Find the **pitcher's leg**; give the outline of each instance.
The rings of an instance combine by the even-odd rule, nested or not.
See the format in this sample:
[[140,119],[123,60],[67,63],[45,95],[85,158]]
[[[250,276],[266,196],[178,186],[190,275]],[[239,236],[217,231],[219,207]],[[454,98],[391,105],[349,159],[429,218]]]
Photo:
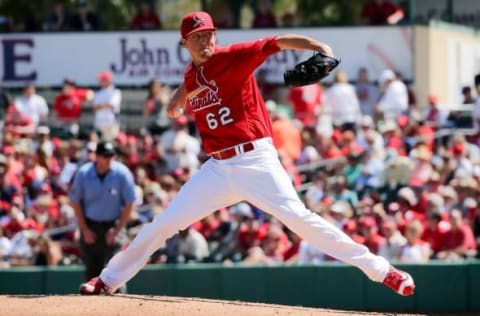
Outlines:
[[277,159],[272,156],[268,164],[264,164],[254,172],[250,173],[243,170],[236,170],[236,176],[242,180],[238,183],[249,183],[240,188],[250,202],[276,217],[294,232],[325,253],[342,261],[358,267],[371,279],[378,282],[382,282],[387,274],[390,266],[387,260],[370,252],[366,247],[355,242],[342,231],[320,216],[307,209],[298,197],[289,177]]
[[173,235],[179,230],[204,217],[215,210],[238,201],[238,197],[232,193],[226,179],[213,170],[211,165],[207,162],[182,188],[164,212],[156,216],[151,223],[145,224],[135,238],[127,248],[114,256],[100,275],[100,279],[113,291],[129,280],[146,264],[152,253],[163,245],[166,239]]

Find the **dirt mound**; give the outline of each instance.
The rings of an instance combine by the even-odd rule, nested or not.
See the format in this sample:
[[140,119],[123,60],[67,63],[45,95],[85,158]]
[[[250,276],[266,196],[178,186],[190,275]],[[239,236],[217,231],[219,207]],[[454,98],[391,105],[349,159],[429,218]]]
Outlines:
[[5,295],[0,297],[0,315],[30,316],[35,315],[81,316],[120,315],[143,315],[194,316],[213,316],[217,315],[226,316],[233,315],[237,316],[258,315],[266,316],[271,315],[280,316],[285,315],[298,316],[315,315],[340,316],[353,315],[386,315],[379,313],[366,313],[288,306],[241,302],[237,301],[226,301],[192,298],[188,298],[157,296],[127,295],[101,296],[83,296],[73,295],[59,296]]

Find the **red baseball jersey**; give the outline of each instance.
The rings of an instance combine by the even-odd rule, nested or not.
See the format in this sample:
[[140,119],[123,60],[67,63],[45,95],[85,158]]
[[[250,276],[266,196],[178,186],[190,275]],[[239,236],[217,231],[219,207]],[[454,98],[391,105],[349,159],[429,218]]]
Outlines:
[[56,112],[59,119],[77,119],[81,116],[82,102],[86,99],[88,91],[87,89],[73,89],[70,93],[66,95],[62,93],[55,98],[54,103],[54,108]]
[[185,74],[184,86],[187,93],[187,110],[193,113],[206,154],[211,153],[257,139],[272,136],[272,129],[270,119],[266,110],[263,99],[254,76],[254,71],[269,56],[280,50],[273,36],[255,41],[230,45],[225,47],[217,46],[213,55],[204,63],[197,67],[191,63],[187,68]]

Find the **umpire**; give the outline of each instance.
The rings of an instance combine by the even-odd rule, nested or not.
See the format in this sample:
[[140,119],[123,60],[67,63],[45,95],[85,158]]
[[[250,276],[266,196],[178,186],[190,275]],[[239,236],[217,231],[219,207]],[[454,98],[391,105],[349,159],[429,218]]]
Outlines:
[[120,248],[118,238],[120,233],[129,219],[135,200],[135,187],[133,177],[129,169],[123,164],[115,160],[116,149],[114,143],[107,141],[97,144],[95,161],[87,163],[80,167],[76,174],[70,190],[70,200],[76,216],[81,235],[80,245],[82,253],[82,258],[86,267],[86,280],[100,274],[105,264]]

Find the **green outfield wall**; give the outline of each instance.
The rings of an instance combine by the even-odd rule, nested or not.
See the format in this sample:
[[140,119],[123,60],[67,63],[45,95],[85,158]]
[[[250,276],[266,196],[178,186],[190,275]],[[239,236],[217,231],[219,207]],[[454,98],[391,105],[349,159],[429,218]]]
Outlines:
[[[128,284],[128,293],[137,294],[211,298],[315,307],[368,311],[423,312],[442,312],[455,313],[480,312],[480,261],[457,264],[431,263],[424,265],[404,265],[400,267],[411,273],[417,284],[415,295],[408,297],[401,297],[380,284],[372,282],[359,270],[347,265],[333,263],[320,265],[267,267],[263,266],[228,266],[204,264],[198,265],[151,265],[146,267],[133,279]],[[74,294],[83,280],[83,266],[66,266],[50,268],[35,267],[0,269],[0,295]]]

